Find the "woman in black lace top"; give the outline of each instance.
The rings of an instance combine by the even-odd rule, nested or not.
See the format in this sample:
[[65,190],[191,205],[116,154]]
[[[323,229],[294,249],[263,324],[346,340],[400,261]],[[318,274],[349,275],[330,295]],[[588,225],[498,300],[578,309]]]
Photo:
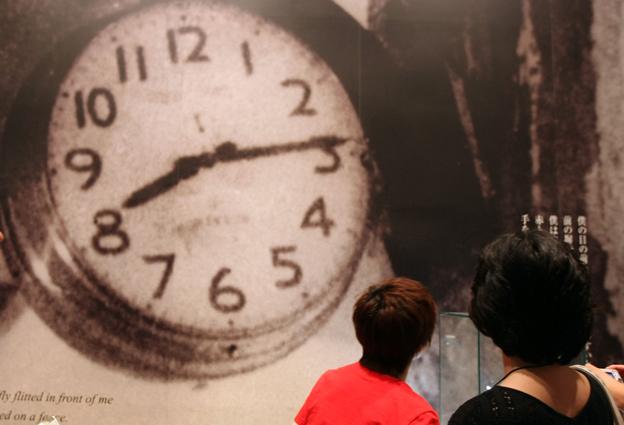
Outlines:
[[581,350],[589,338],[592,324],[592,315],[588,271],[568,247],[545,232],[530,230],[520,233],[503,235],[486,247],[481,255],[472,289],[470,317],[481,332],[490,337],[503,353],[504,368],[507,374],[494,388],[464,403],[450,419],[449,425],[497,424],[548,425],[570,424],[589,425],[609,425],[613,423],[608,402],[603,392],[580,373],[566,366]]

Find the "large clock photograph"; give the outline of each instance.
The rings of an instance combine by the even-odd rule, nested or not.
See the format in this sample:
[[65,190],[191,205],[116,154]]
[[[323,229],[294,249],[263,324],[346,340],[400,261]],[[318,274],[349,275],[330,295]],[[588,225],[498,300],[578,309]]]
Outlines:
[[[14,229],[16,254],[34,276],[25,288],[60,334],[66,334],[77,348],[90,350],[90,355],[142,372],[171,377],[216,377],[251,369],[299,345],[335,307],[351,279],[367,238],[373,174],[361,125],[346,91],[328,65],[294,37],[265,20],[224,2],[159,3],[130,13],[105,26],[82,49],[66,71],[55,64],[33,77],[37,107],[47,110],[51,102],[46,95],[57,75],[63,75],[51,108],[38,123],[26,123],[19,110],[7,122],[7,154],[21,165],[8,171],[7,220]],[[28,157],[17,157],[28,142]],[[33,263],[46,263],[39,274]],[[34,236],[26,229],[42,229]]]
[[[500,232],[521,230],[523,217],[586,217],[588,233],[582,244],[593,278],[596,325],[589,352],[598,363],[618,362],[624,355],[619,304],[622,243],[616,238],[622,208],[619,135],[620,117],[612,111],[623,99],[612,70],[621,60],[602,48],[620,39],[608,1],[550,0],[544,9],[534,0],[495,1],[337,0],[60,0],[37,2],[17,0],[0,4],[0,228],[4,235],[0,270],[0,423],[36,423],[56,417],[62,423],[131,423],[290,424],[320,373],[358,359],[361,352],[350,323],[354,299],[368,286],[395,275],[422,280],[437,300],[440,312],[465,312],[478,249]],[[440,405],[438,339],[412,363],[406,381],[435,407]],[[571,243],[579,249],[577,227]]]

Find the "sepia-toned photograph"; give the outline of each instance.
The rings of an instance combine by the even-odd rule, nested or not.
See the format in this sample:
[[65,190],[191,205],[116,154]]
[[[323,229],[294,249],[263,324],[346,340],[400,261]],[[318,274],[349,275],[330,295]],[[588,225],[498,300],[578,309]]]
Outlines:
[[[522,358],[518,374],[540,373],[550,360],[527,358],[508,341],[513,325],[499,335],[481,312],[479,293],[494,247],[502,264],[519,253],[522,242],[549,252],[564,248],[576,272],[547,268],[544,283],[529,263],[535,256],[495,270],[506,289],[519,277],[541,283],[526,297],[533,303],[526,319],[508,318],[553,336],[532,339],[536,346],[563,335],[575,341],[573,353],[553,357],[555,364],[593,364],[601,368],[624,363],[624,280],[624,167],[621,161],[624,134],[623,5],[613,0],[184,0],[13,0],[0,3],[0,372],[0,424],[126,424],[334,424],[311,407],[329,373],[350,364],[397,380],[404,392],[417,394],[430,416],[389,414],[340,424],[463,424],[464,402],[513,381],[509,359]],[[359,309],[383,299],[385,285],[417,285],[436,303],[427,314],[430,332],[403,338],[400,371],[385,369],[362,332]],[[579,274],[578,285],[555,295],[554,281]],[[592,312],[564,305],[570,292],[586,301]],[[508,312],[519,312],[524,295],[511,291]],[[499,235],[513,233],[530,239],[510,242]],[[395,335],[382,327],[374,335]],[[389,328],[407,332],[399,322]]]

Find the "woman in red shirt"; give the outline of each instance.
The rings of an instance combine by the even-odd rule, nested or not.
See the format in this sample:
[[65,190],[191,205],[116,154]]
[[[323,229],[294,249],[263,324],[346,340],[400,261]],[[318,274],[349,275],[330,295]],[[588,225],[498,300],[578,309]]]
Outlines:
[[421,283],[405,278],[394,278],[380,285],[370,287],[356,302],[353,315],[356,335],[363,349],[363,355],[359,362],[325,372],[318,380],[295,419],[297,425],[439,425],[438,415],[427,401],[412,390],[404,381],[413,356],[430,343],[436,320],[436,305],[431,295]]

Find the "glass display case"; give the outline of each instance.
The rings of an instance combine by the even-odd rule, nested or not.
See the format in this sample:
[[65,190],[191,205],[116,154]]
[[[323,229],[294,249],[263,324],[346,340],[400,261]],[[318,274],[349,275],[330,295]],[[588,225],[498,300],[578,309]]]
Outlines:
[[478,332],[469,318],[467,313],[455,312],[449,312],[440,314],[439,331],[440,355],[439,383],[440,393],[440,417],[442,424],[446,424],[454,411],[464,402],[470,398],[490,388],[503,376],[503,366],[500,351],[492,342],[490,338],[486,337]]

